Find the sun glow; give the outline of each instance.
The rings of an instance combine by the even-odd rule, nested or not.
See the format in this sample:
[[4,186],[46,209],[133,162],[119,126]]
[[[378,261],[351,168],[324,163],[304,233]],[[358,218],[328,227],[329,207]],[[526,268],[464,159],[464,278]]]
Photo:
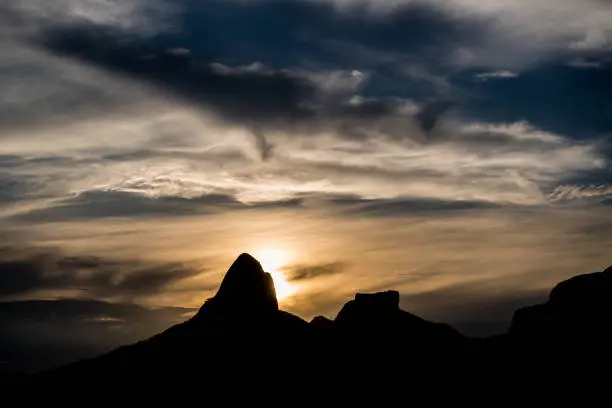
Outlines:
[[285,252],[276,248],[266,248],[256,253],[256,257],[262,265],[263,269],[271,275],[273,279],[277,298],[281,301],[291,296],[296,291],[296,287],[286,279],[286,277],[282,270],[287,264],[287,257]]

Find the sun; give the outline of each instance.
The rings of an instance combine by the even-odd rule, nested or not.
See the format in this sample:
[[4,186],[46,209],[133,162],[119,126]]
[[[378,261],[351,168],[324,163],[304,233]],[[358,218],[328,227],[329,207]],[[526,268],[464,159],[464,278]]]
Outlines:
[[266,248],[256,252],[256,257],[261,264],[265,272],[269,272],[273,279],[277,298],[281,301],[291,296],[296,291],[296,287],[286,279],[286,277],[282,270],[287,264],[287,255],[283,250],[276,248]]

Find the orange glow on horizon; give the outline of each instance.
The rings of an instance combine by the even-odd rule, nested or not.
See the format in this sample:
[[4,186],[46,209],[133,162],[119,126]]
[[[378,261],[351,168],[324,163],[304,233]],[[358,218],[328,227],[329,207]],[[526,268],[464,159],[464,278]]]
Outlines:
[[283,271],[283,270],[289,263],[287,252],[279,248],[271,247],[267,247],[255,252],[254,256],[261,264],[265,272],[269,272],[273,279],[277,297],[280,302],[292,296],[297,290],[297,286],[288,281]]

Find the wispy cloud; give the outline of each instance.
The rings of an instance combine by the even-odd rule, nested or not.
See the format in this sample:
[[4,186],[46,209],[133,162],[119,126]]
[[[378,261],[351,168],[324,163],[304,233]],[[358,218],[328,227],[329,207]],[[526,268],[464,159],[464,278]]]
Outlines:
[[[54,139],[46,144],[44,136],[48,131],[13,131],[5,146],[16,159],[12,162],[10,175],[5,175],[5,184],[14,186],[4,190],[4,195],[25,198],[26,190],[16,187],[27,179],[30,185],[42,185],[59,199],[73,200],[70,195],[96,191],[113,191],[153,197],[197,198],[212,195],[225,196],[243,203],[269,202],[298,199],[306,195],[352,195],[366,199],[427,198],[451,201],[477,201],[512,204],[541,204],[546,202],[544,191],[578,172],[603,169],[607,161],[595,144],[579,143],[523,123],[508,124],[466,123],[451,121],[441,125],[434,135],[423,136],[410,113],[402,117],[392,113],[366,122],[357,117],[346,121],[347,133],[332,120],[318,122],[316,134],[297,127],[279,128],[266,132],[266,146],[275,146],[274,150],[265,149],[267,162],[260,161],[262,147],[251,144],[252,132],[247,128],[236,126],[230,127],[213,119],[204,119],[186,109],[168,107],[165,113],[139,119],[132,115],[107,124],[94,120],[53,130]],[[167,145],[165,133],[169,131],[176,144]],[[351,139],[353,127],[362,133],[357,140]],[[86,140],[75,136],[85,132],[90,136]],[[23,142],[29,138],[39,143],[32,145]],[[141,206],[143,214],[151,207]]]
[[288,275],[288,280],[293,281],[308,280],[320,277],[328,276],[341,273],[345,266],[343,263],[336,262],[332,263],[317,265],[300,265],[292,267],[286,274]]
[[598,69],[603,67],[604,63],[600,61],[590,61],[586,59],[581,58],[577,58],[572,60],[567,63],[567,65],[574,68],[589,69]]
[[551,201],[558,201],[597,197],[604,198],[608,196],[612,196],[612,185],[605,184],[596,185],[592,184],[590,185],[562,185],[557,187],[549,196]]
[[3,16],[9,16],[3,28],[12,28],[11,32],[32,33],[48,27],[76,24],[90,24],[124,30],[128,30],[133,33],[146,34],[153,34],[172,27],[173,17],[176,17],[177,6],[175,2],[163,0],[151,1],[93,0],[56,0],[52,2],[41,0],[8,0],[0,6]]
[[[202,265],[183,263],[164,263],[144,262],[140,260],[105,259],[95,256],[63,256],[59,250],[46,248],[26,248],[5,247],[0,249],[0,298],[8,299],[44,296],[49,293],[69,293],[77,297],[93,297],[111,299],[134,300],[140,297],[152,296],[162,291],[167,291],[180,282],[207,272]],[[202,291],[207,288],[202,286]]]
[[495,71],[480,73],[475,76],[478,80],[484,81],[492,79],[506,79],[515,78],[519,76],[518,74],[510,71],[504,71],[506,70],[502,71]]

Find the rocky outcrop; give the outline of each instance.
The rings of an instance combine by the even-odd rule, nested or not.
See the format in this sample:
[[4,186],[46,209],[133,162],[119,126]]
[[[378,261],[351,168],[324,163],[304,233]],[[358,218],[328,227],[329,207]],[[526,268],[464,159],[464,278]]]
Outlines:
[[357,293],[354,299],[345,304],[338,314],[334,322],[339,328],[352,332],[360,332],[362,336],[378,338],[385,337],[387,341],[418,342],[454,342],[462,340],[463,336],[448,325],[430,322],[399,308],[400,294],[396,291],[386,291],[372,294]]
[[509,334],[523,345],[530,343],[534,345],[545,344],[548,349],[552,349],[580,344],[590,344],[607,342],[612,340],[612,290],[612,266],[602,272],[580,275],[571,278],[560,283],[552,290],[546,303],[520,309],[515,312]]
[[354,299],[345,304],[338,314],[335,320],[340,324],[349,324],[353,323],[368,324],[383,324],[398,317],[401,312],[399,307],[400,295],[398,291],[387,291],[371,294],[357,293]]

